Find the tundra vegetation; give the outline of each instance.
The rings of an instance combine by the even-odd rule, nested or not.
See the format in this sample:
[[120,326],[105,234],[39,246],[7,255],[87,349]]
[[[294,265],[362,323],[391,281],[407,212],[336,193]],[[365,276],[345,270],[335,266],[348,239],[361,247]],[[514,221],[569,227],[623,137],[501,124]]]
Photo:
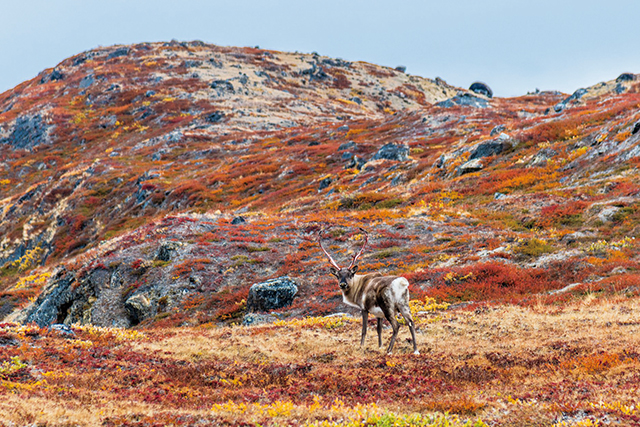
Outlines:
[[[537,92],[513,98],[492,98],[398,70],[319,55],[216,46],[195,42],[169,42],[99,48],[75,56],[0,95],[0,426],[29,425],[51,426],[254,425],[594,426],[607,424],[638,425],[640,370],[640,274],[637,236],[640,230],[640,93],[633,73],[568,94]],[[359,272],[403,276],[408,280],[419,355],[414,355],[408,327],[401,327],[392,355],[387,355],[370,333],[362,348],[354,340],[362,329],[360,311],[345,305],[316,240],[319,229],[331,225],[322,242],[339,265],[351,260],[362,241],[359,227],[369,230],[368,250],[358,259]],[[269,321],[246,326],[248,288],[254,283],[287,275],[299,285],[293,304],[264,314]]]

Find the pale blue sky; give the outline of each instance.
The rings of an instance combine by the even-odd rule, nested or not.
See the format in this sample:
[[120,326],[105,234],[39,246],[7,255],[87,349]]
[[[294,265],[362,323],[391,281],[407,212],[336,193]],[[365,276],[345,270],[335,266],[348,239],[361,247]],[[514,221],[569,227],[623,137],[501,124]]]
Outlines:
[[386,1],[332,0],[257,0],[215,1],[193,0],[170,1],[156,0],[0,0],[0,93],[75,54],[96,47],[147,41],[196,40],[227,46],[257,46],[276,50],[310,52],[352,60],[361,60],[388,66],[406,65],[408,73],[431,78],[439,77],[456,86],[467,87],[475,80],[487,82],[497,96],[521,95],[536,89],[572,92],[576,89],[614,78],[623,72],[640,73],[640,53],[637,48],[640,34],[640,1],[624,0],[613,1],[511,0]]

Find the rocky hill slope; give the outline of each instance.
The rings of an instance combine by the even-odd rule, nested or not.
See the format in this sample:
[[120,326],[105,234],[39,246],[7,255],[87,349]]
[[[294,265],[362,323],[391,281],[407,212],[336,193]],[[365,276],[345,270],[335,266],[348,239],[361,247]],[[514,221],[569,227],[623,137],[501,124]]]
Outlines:
[[469,91],[393,69],[317,55],[173,42],[101,48],[74,56],[0,96],[0,318],[49,323],[92,323],[100,326],[181,325],[241,321],[249,286],[260,280],[287,275],[300,286],[294,304],[274,315],[326,314],[346,310],[314,240],[321,226],[335,226],[325,239],[340,262],[346,262],[362,240],[358,226],[370,231],[370,247],[361,260],[361,270],[378,270],[408,277],[413,297],[432,296],[452,302],[507,301],[523,303],[559,300],[584,291],[638,293],[638,268],[640,124],[637,76],[628,73],[569,95],[544,91],[510,99],[490,98],[481,85]]

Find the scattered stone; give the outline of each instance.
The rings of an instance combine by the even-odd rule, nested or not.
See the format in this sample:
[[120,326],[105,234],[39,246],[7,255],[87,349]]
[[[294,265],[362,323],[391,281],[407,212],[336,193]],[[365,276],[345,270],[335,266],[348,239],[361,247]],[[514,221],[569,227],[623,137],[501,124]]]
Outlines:
[[232,225],[236,225],[246,223],[246,222],[245,218],[241,216],[237,216],[236,218],[235,216],[231,222]]
[[554,106],[554,111],[556,112],[560,112],[564,110],[568,104],[572,103],[576,103],[580,100],[583,95],[587,93],[587,90],[583,88],[579,88],[581,89],[576,90],[573,94]]
[[631,81],[635,80],[635,74],[631,73],[622,73],[616,78],[616,82],[622,82]]
[[219,122],[225,117],[223,112],[217,111],[216,111],[205,116],[205,120],[211,123],[217,123]]
[[395,66],[395,70],[401,72],[401,73],[405,73],[406,71],[406,66],[400,65],[396,67]]
[[563,293],[567,292],[576,287],[582,285],[582,283],[575,283],[568,285],[560,289],[549,291],[548,294],[552,295],[554,294]]
[[434,104],[439,107],[447,108],[451,108],[455,106],[468,106],[476,108],[486,108],[489,106],[489,102],[485,99],[477,97],[467,93],[462,93],[446,100]]
[[490,136],[494,136],[500,133],[505,131],[506,127],[505,126],[501,124],[502,125],[498,125],[493,128],[490,133]]
[[621,266],[619,266],[611,270],[611,274],[615,274],[615,275],[627,273],[627,269]]
[[157,260],[166,262],[171,260],[174,252],[176,252],[181,245],[177,242],[170,241],[166,241],[161,244],[156,253],[155,258]]
[[529,164],[529,167],[536,167],[545,166],[549,160],[558,155],[558,152],[550,148],[545,148],[538,151]]
[[318,190],[320,191],[328,187],[329,187],[332,182],[332,180],[330,177],[326,177],[320,181],[320,184]]
[[18,339],[8,335],[0,335],[0,347],[17,346],[21,344],[21,343]]
[[564,243],[570,244],[578,241],[587,237],[588,236],[584,233],[579,231],[565,235],[561,238],[561,241],[566,242]]
[[640,132],[640,121],[635,123],[631,133],[634,134],[638,133],[639,130]]
[[157,93],[153,90],[149,90],[145,92],[145,97],[151,97],[155,95]]
[[278,309],[291,305],[295,296],[298,292],[298,288],[295,282],[286,276],[268,280],[264,282],[253,284],[250,289],[247,300],[247,308],[248,312],[266,311]]
[[359,97],[355,97],[355,96],[350,99],[353,103],[354,102],[359,105],[362,105],[362,101]]
[[107,56],[107,60],[114,58],[125,56],[129,55],[130,51],[130,47],[121,47],[112,52]]
[[380,148],[373,157],[374,160],[378,160],[383,159],[397,161],[407,161],[409,158],[409,148],[406,144],[396,143],[387,143]]
[[230,82],[226,80],[217,80],[212,82],[210,86],[211,88],[216,90],[217,94],[220,96],[224,95],[228,93],[232,94],[235,93],[235,90],[231,82]]
[[486,83],[480,82],[475,82],[468,88],[473,92],[482,95],[492,99],[493,93],[491,89]]
[[503,133],[498,138],[480,143],[472,149],[469,156],[469,160],[472,160],[495,155],[499,154],[513,147],[512,146],[509,136]]
[[619,85],[618,83],[614,89],[614,92],[617,94],[621,94],[627,91],[627,88],[623,85],[620,82]]
[[245,326],[249,326],[276,322],[274,321],[279,320],[274,316],[270,314],[252,313],[246,313],[243,318],[242,325]]
[[619,207],[613,206],[607,206],[600,211],[598,215],[598,219],[599,219],[603,222],[608,222],[612,221],[614,216],[620,209]]
[[51,73],[42,77],[40,83],[43,84],[48,82],[62,80],[64,79],[64,75],[59,69],[55,68],[54,68]]
[[498,192],[497,191],[494,195],[494,200],[499,200],[509,196],[506,195],[506,194]]
[[349,142],[341,144],[338,149],[338,151],[340,151],[350,149],[356,147],[356,143],[352,141],[349,141]]
[[475,159],[467,162],[459,166],[456,170],[457,176],[463,175],[469,173],[477,172],[483,169],[484,165],[482,163],[481,159]]
[[52,324],[50,327],[51,330],[56,331],[59,335],[69,337],[74,336],[76,335],[74,331],[68,326],[64,324]]
[[322,67],[319,67],[315,64],[311,64],[311,68],[302,71],[300,74],[304,76],[308,76],[310,82],[314,80],[326,80],[330,76],[324,71]]
[[95,79],[93,75],[91,74],[86,76],[80,81],[79,86],[80,89],[84,89],[89,87],[95,83]]
[[345,131],[343,132],[349,131],[349,126],[347,125],[343,125],[339,127],[338,126],[337,131]]
[[364,165],[367,164],[365,160],[358,157],[358,156],[354,155],[351,159],[351,163],[350,161],[347,165],[345,165],[344,169],[356,169],[361,170]]

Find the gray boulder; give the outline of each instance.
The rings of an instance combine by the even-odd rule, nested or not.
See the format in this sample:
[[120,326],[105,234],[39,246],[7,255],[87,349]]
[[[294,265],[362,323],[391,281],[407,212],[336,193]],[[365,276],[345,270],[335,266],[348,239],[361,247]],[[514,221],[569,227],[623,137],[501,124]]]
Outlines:
[[616,78],[616,82],[620,83],[621,82],[631,81],[635,80],[635,74],[631,73],[622,73]]
[[374,160],[384,159],[388,160],[401,161],[408,161],[409,148],[406,144],[387,143],[379,149],[373,157]]
[[472,149],[469,156],[469,160],[472,160],[490,156],[499,154],[508,149],[512,148],[512,145],[509,136],[505,134],[500,134],[498,138],[480,143]]
[[554,110],[557,112],[561,112],[570,104],[575,104],[581,99],[583,95],[587,93],[587,89],[581,88],[576,90],[573,94],[554,106]]
[[286,276],[268,280],[264,282],[258,283],[251,286],[247,300],[247,308],[249,312],[266,311],[282,308],[290,305],[298,291],[296,283]]
[[475,82],[468,88],[473,92],[482,95],[492,99],[493,93],[491,89],[486,83],[480,82]]
[[463,175],[469,173],[477,172],[483,169],[484,165],[482,163],[480,159],[473,159],[459,166],[456,170],[457,176]]

